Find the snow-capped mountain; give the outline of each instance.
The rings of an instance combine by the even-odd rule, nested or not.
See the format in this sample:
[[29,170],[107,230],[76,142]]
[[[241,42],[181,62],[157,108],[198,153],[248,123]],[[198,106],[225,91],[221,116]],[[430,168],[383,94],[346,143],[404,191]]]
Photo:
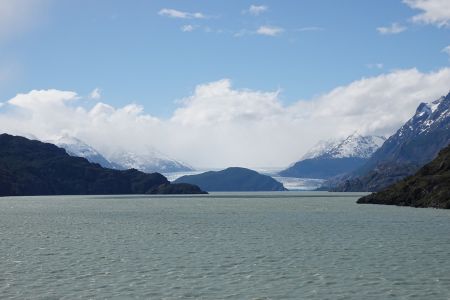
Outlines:
[[342,140],[341,141],[336,139],[330,139],[328,140],[322,140],[318,142],[318,143],[308,150],[308,152],[302,156],[301,160],[309,159],[313,159],[314,158],[319,157],[325,154],[331,149],[332,149],[338,145]]
[[430,161],[436,156],[440,149],[444,148],[450,141],[450,93],[448,95],[429,103],[421,103],[418,107],[414,116],[410,119],[393,135],[384,144],[373,156],[370,163],[374,164],[381,161],[411,162],[418,165],[422,165]]
[[45,141],[54,144],[59,147],[64,148],[69,155],[86,158],[89,162],[97,163],[106,168],[119,169],[129,169],[133,168],[148,173],[158,172],[162,173],[179,172],[190,171],[194,170],[190,167],[166,156],[154,149],[150,149],[144,154],[137,154],[132,152],[120,151],[108,156],[104,155],[94,148],[77,138],[68,135],[64,135],[54,139]]
[[126,169],[134,168],[143,172],[150,173],[154,172],[167,173],[176,172],[193,171],[193,168],[185,164],[170,158],[164,155],[158,151],[154,149],[150,149],[144,154],[139,154],[131,152],[126,151],[122,151],[116,152],[109,156],[108,157],[109,160],[121,166]]
[[415,135],[425,135],[429,132],[442,128],[442,129],[449,128],[450,108],[450,92],[446,97],[442,97],[430,103],[421,103],[418,107],[414,116],[403,125],[394,136],[397,136],[397,139],[405,139],[410,138]]
[[344,182],[338,183],[335,190],[346,191],[377,191],[409,175],[413,174],[416,170],[436,157],[439,151],[445,147],[450,143],[450,93],[430,103],[421,103],[418,107],[413,117],[409,120],[379,148],[363,166],[354,172],[350,178],[346,178]]
[[356,132],[342,140],[337,140],[321,141],[303,156],[301,160],[317,158],[348,158],[352,157],[363,158],[368,158],[383,144],[386,139],[381,136],[362,136]]
[[323,179],[347,173],[352,171],[364,164],[368,159],[384,142],[386,138],[379,136],[362,136],[356,132],[341,140],[335,140],[321,141],[312,148],[303,156],[301,160],[295,163],[288,168],[278,174],[285,177],[310,178]]
[[123,169],[118,165],[113,163],[108,160],[98,151],[92,147],[88,145],[82,141],[72,136],[66,135],[62,135],[62,136],[46,141],[47,142],[54,144],[61,148],[64,148],[69,155],[78,157],[82,157],[93,163],[97,163],[106,168],[117,169]]

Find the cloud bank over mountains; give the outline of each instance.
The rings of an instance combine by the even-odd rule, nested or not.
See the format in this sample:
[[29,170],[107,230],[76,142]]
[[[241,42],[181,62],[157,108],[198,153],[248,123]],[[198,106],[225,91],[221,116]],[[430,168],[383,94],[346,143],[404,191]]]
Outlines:
[[308,100],[300,100],[291,105],[284,105],[280,98],[281,91],[263,91],[233,88],[231,81],[226,79],[198,85],[191,95],[181,100],[179,106],[167,120],[150,115],[141,105],[131,104],[117,108],[92,97],[83,98],[73,91],[49,90],[34,90],[24,94],[19,94],[11,99],[0,99],[5,104],[0,107],[0,124],[2,131],[20,135],[31,135],[41,139],[50,139],[63,134],[74,135],[102,152],[129,151],[143,153],[152,146],[172,157],[185,161],[195,167],[219,168],[227,166],[272,167],[285,166],[296,160],[320,139],[345,136],[357,130],[362,134],[390,135],[413,114],[418,104],[423,101],[431,101],[448,92],[450,85],[450,68],[445,68],[432,72],[424,73],[414,69],[399,70],[373,77],[363,78]]

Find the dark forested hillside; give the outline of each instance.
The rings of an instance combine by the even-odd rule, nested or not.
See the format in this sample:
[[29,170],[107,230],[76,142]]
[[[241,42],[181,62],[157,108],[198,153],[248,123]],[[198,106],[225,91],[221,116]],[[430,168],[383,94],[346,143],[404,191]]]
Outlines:
[[381,204],[420,207],[430,207],[450,209],[450,145],[439,153],[438,157],[421,168],[416,174],[405,179],[379,192],[360,198],[357,203]]
[[147,174],[133,169],[121,171],[103,168],[98,164],[91,163],[83,158],[69,156],[65,150],[54,145],[7,134],[1,134],[0,139],[0,196],[44,195],[120,194],[171,193],[203,193],[198,187],[193,185],[187,185],[179,186],[170,184],[164,176],[158,173]]

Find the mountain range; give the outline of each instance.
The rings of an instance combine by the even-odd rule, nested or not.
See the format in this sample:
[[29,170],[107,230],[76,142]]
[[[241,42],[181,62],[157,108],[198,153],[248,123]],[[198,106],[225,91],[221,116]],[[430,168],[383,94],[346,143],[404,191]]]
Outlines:
[[104,194],[146,194],[163,193],[167,194],[182,193],[194,194],[199,193],[204,193],[198,186],[187,184],[172,184],[162,175],[158,173],[147,174],[134,169],[126,170],[116,170],[104,168],[98,164],[89,162],[86,158],[71,156],[63,149],[49,143],[45,143],[35,140],[30,140],[24,137],[0,134],[0,196],[49,195],[81,195]]
[[120,167],[124,169],[128,169],[133,168],[147,173],[156,172],[164,173],[179,172],[193,171],[193,168],[187,165],[175,160],[168,157],[164,155],[158,151],[153,149],[148,149],[148,151],[143,154],[139,154],[134,152],[126,151],[122,151],[116,152],[109,156],[108,155],[109,160],[120,166]]
[[415,173],[420,167],[429,162],[436,157],[440,150],[447,146],[450,142],[450,93],[430,103],[421,103],[418,107],[413,117],[406,122],[397,132],[387,139],[384,143],[370,158],[366,163],[351,173],[344,177],[331,179],[328,183],[332,191],[378,191],[406,177]]
[[283,171],[279,172],[279,176],[303,178],[313,178],[324,179],[353,171],[364,164],[370,157],[384,142],[386,138],[379,136],[363,136],[355,132],[344,139],[338,140],[321,141],[305,154],[302,159]]
[[133,152],[121,151],[117,151],[110,155],[106,156],[101,153],[93,147],[87,144],[74,136],[64,135],[51,140],[46,140],[46,142],[52,143],[66,150],[68,154],[72,156],[85,158],[91,162],[100,164],[102,167],[121,170],[134,169],[147,173],[158,172],[162,173],[179,172],[191,171],[194,169],[189,166],[166,156],[160,152],[154,149],[149,149],[143,154],[138,154]]

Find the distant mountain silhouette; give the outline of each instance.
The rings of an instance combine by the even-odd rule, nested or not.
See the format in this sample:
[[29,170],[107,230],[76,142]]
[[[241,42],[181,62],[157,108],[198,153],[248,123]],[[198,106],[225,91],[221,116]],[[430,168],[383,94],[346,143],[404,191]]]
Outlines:
[[132,169],[122,171],[103,168],[99,164],[91,163],[84,158],[69,156],[65,150],[54,145],[7,134],[0,134],[0,196],[45,195],[79,195],[102,194],[115,194],[176,193],[204,193],[195,185],[173,185],[162,175],[158,173],[148,174]]
[[401,181],[394,184],[379,192],[360,198],[356,203],[368,204],[380,204],[406,206],[421,207],[430,207],[450,209],[450,145],[439,153],[438,157],[431,162],[422,167],[415,175],[408,177]]
[[282,191],[286,190],[282,184],[271,177],[249,169],[236,167],[232,167],[221,171],[211,171],[195,175],[191,175],[183,176],[174,181],[174,183],[186,183],[198,185],[202,189],[209,192],[210,191]]

